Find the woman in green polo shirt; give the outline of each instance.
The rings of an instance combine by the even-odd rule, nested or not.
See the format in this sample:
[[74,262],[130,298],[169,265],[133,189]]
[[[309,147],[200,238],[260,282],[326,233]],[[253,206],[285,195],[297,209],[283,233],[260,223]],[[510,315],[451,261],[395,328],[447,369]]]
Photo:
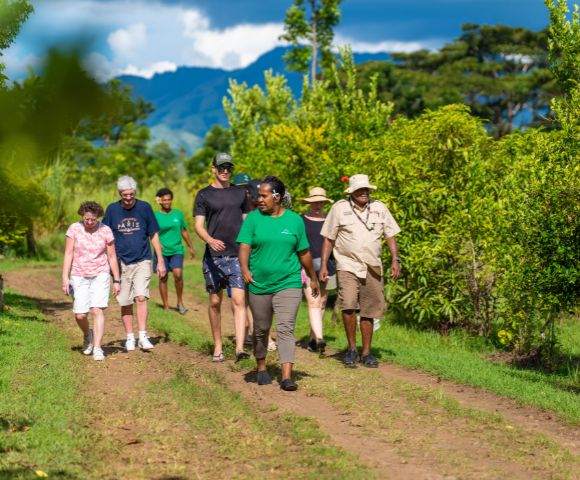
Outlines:
[[278,347],[282,370],[281,389],[289,391],[297,390],[297,386],[292,379],[292,369],[295,357],[295,344],[294,331],[296,316],[302,297],[302,286],[301,269],[302,265],[311,279],[313,296],[317,296],[319,292],[318,282],[313,267],[304,225],[300,216],[290,210],[285,209],[281,203],[285,193],[285,185],[273,175],[264,178],[259,188],[258,207],[246,217],[237,239],[240,244],[239,260],[244,280],[249,286],[249,301],[254,319],[254,332],[253,336],[254,352],[257,362],[258,376],[257,380],[259,385],[272,384],[266,368],[266,359],[269,333],[274,313],[277,321]]
[[[169,271],[173,273],[177,297],[177,310],[182,314],[188,313],[182,299],[183,291],[183,273],[184,251],[182,243],[182,237],[188,246],[191,258],[195,257],[195,253],[187,229],[187,225],[183,214],[181,210],[172,209],[173,192],[168,188],[161,188],[156,195],[157,201],[160,206],[160,211],[155,212],[155,216],[159,225],[159,237],[162,248],[162,253],[167,270],[167,275],[159,280],[159,288],[164,310],[169,310],[168,293],[168,277]],[[156,273],[157,261],[157,257],[154,255],[153,264],[153,269]]]

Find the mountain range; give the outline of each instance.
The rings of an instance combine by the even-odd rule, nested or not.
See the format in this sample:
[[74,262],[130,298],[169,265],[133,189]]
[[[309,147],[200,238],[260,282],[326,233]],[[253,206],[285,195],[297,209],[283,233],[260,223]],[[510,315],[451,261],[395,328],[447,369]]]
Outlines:
[[[244,68],[230,71],[219,69],[199,67],[180,67],[174,71],[157,74],[150,79],[134,76],[124,76],[118,77],[122,82],[132,87],[134,96],[143,98],[153,104],[155,110],[148,118],[146,122],[150,128],[154,143],[164,140],[174,148],[184,148],[190,153],[201,145],[208,130],[215,124],[227,125],[227,119],[222,106],[222,98],[227,95],[230,79],[234,79],[239,83],[245,82],[248,86],[257,85],[264,88],[264,72],[270,69],[276,74],[284,74],[295,96],[299,97],[302,86],[302,74],[286,71],[283,57],[288,48],[278,47],[258,58],[255,62]],[[359,53],[354,55],[355,63],[361,63],[374,60],[390,60],[387,53]]]

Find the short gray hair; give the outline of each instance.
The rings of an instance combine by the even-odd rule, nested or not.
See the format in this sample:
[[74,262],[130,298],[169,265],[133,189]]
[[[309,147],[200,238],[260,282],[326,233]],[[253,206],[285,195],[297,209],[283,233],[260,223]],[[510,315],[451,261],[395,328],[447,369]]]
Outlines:
[[137,187],[137,183],[136,182],[132,177],[128,176],[120,176],[117,182],[117,188],[119,192],[126,190],[132,190],[136,191]]

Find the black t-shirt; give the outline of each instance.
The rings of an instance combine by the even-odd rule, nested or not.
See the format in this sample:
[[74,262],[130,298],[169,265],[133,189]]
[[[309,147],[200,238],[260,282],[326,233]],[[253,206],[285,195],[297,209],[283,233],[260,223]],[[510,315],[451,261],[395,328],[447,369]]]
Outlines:
[[242,224],[242,215],[248,213],[250,209],[246,195],[246,188],[239,186],[231,186],[226,189],[210,186],[204,188],[197,193],[194,204],[194,216],[204,215],[206,222],[206,227],[210,236],[224,242],[226,249],[222,252],[215,252],[206,245],[206,252],[213,256],[237,256],[239,251],[239,245],[235,243]]
[[[315,260],[321,258],[322,254],[322,248],[324,237],[320,234],[324,221],[320,221],[312,220],[303,215],[302,217],[305,224],[307,238],[310,245],[310,252],[315,264],[315,270],[318,270],[317,266],[319,263]],[[331,253],[331,256],[328,261],[327,266],[329,275],[335,275],[335,264]]]

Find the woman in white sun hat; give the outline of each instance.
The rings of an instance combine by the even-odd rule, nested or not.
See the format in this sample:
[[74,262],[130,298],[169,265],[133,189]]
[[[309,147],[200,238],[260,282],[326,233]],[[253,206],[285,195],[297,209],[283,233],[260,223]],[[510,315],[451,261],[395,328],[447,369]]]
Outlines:
[[[310,339],[308,346],[308,351],[323,353],[326,345],[323,336],[323,319],[327,298],[327,291],[336,288],[336,274],[334,259],[330,258],[327,263],[327,268],[329,276],[327,281],[320,284],[320,293],[317,297],[313,296],[308,276],[303,273],[303,291],[308,304],[308,310],[310,326]],[[325,206],[334,202],[327,197],[325,188],[316,187],[309,190],[308,196],[301,200],[309,205],[309,210],[302,216],[304,223],[312,257],[313,264],[317,277],[320,271],[322,248],[324,238],[320,234],[323,225],[326,217],[324,210]]]

